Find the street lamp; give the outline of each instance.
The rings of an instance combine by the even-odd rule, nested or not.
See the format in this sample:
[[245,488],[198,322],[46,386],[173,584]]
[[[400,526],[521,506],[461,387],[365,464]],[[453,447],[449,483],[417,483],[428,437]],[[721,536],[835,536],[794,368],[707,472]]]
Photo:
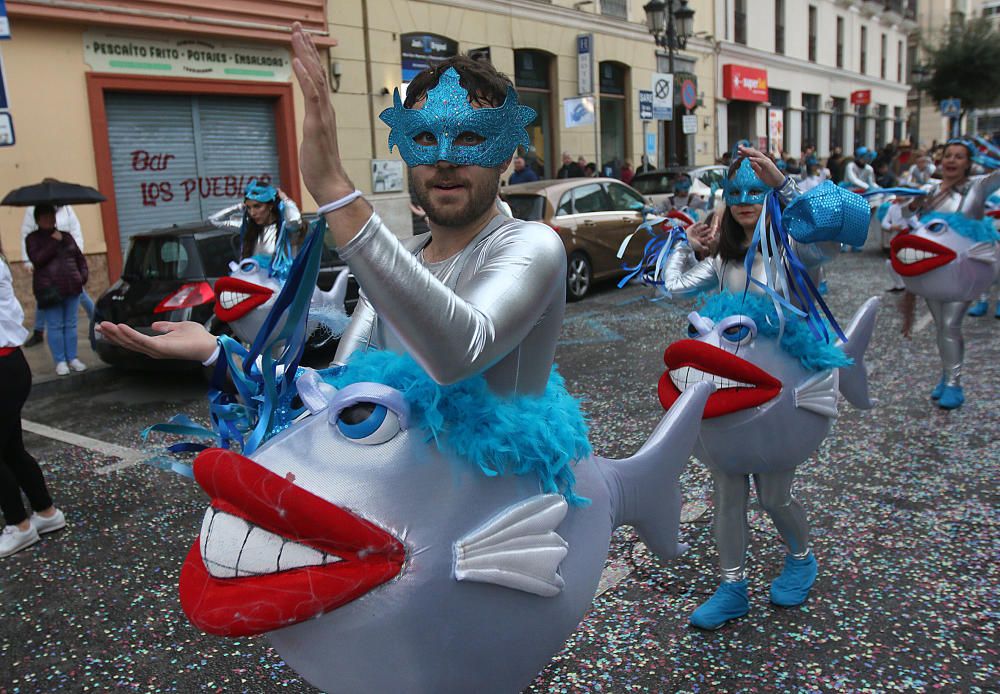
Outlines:
[[913,87],[915,88],[917,95],[917,103],[915,132],[913,139],[913,146],[919,149],[919,143],[921,119],[921,100],[924,81],[930,74],[928,67],[919,62],[911,67],[911,75],[914,79]]
[[[654,38],[656,45],[667,50],[668,56],[668,71],[672,76],[674,72],[674,56],[676,49],[685,49],[688,38],[693,35],[693,24],[694,10],[688,7],[688,0],[679,0],[675,10],[675,0],[652,0],[643,7],[646,17],[647,29]],[[675,122],[668,125],[669,141],[669,164],[674,165],[678,164]]]

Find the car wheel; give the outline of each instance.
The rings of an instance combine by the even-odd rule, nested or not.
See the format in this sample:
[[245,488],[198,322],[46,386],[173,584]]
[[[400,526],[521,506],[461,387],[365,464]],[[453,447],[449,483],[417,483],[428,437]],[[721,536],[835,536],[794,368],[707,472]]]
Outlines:
[[577,251],[569,256],[567,264],[567,278],[566,287],[568,300],[577,301],[581,299],[589,292],[593,277],[591,264],[588,258],[584,253]]

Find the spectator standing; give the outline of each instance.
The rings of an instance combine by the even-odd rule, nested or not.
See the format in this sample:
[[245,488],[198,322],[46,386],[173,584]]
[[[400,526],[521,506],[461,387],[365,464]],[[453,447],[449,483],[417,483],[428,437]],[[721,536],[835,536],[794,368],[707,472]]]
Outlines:
[[584,177],[597,177],[598,173],[597,170],[597,166],[595,162],[590,162],[585,165],[584,170]]
[[[80,223],[73,209],[69,204],[56,208],[56,227],[69,233],[73,238],[82,254],[84,248],[84,242]],[[34,207],[30,206],[26,208],[21,227],[22,239],[21,249],[25,267],[30,274],[35,269],[28,257],[25,242],[29,234],[37,229],[34,216]],[[44,338],[44,329],[41,313],[36,307],[33,335],[25,342],[24,347],[31,347],[41,343]],[[81,302],[88,319],[93,318],[94,304],[85,289],[81,294]],[[42,182],[52,182],[56,179],[46,178]]]
[[630,184],[634,177],[635,173],[630,162],[625,160],[621,168],[620,175],[620,179],[623,183]]
[[527,167],[524,158],[520,157],[515,157],[513,161],[514,170],[508,179],[510,185],[521,183],[533,182],[539,180],[538,175],[531,169]]
[[572,156],[567,152],[562,152],[562,166],[557,173],[557,178],[560,179],[582,177],[585,175],[582,167],[578,163],[573,161]]
[[655,168],[649,161],[648,156],[644,153],[641,157],[641,163],[636,173],[642,173],[655,170]]
[[39,205],[34,208],[33,215],[38,228],[29,234],[26,240],[26,249],[29,259],[34,264],[33,289],[37,304],[42,314],[48,343],[58,375],[68,375],[71,369],[77,372],[87,370],[85,364],[77,358],[77,312],[82,291],[88,277],[87,264],[72,235],[57,228],[55,208],[50,205]]
[[834,147],[831,151],[826,163],[826,167],[830,173],[830,180],[834,183],[838,184],[842,181],[843,177],[844,158],[840,147]]
[[[0,391],[0,507],[3,513],[5,526],[0,536],[0,557],[7,557],[38,542],[40,535],[66,527],[64,514],[54,507],[38,463],[24,448],[21,421],[21,411],[30,391],[31,383],[31,372],[21,348],[28,333],[22,325],[24,316],[22,308],[14,295],[10,270],[0,250],[0,380],[5,385]],[[21,497],[22,490],[26,495],[35,513],[29,518]]]

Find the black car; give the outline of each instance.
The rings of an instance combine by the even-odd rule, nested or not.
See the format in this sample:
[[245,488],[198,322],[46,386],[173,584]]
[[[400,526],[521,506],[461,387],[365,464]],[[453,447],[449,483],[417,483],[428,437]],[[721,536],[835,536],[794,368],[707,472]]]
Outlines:
[[[153,359],[105,341],[93,327],[101,321],[124,323],[145,334],[155,334],[150,325],[158,321],[194,321],[202,324],[214,335],[231,334],[228,326],[215,315],[215,281],[230,274],[229,263],[238,259],[239,235],[231,229],[220,229],[207,222],[198,222],[132,235],[121,276],[95,303],[94,316],[90,326],[90,339],[94,350],[104,362],[117,366],[144,368],[153,367]],[[334,249],[324,244],[318,286],[324,290],[330,290],[336,277],[345,265]],[[306,360],[321,362],[332,357],[337,340],[307,343]],[[346,304],[348,314],[352,313],[358,298],[358,288],[352,277],[349,283]],[[191,368],[197,365],[189,361],[156,360],[156,368]]]

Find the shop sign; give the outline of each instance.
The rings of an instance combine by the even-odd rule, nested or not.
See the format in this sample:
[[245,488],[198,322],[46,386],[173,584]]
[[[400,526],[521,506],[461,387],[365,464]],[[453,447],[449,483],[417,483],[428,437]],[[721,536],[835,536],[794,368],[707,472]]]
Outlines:
[[582,34],[577,36],[578,78],[578,95],[585,95],[593,94],[594,90],[593,83],[594,64],[593,41],[593,34]]
[[165,35],[149,35],[89,30],[84,33],[84,61],[96,72],[140,74],[162,76],[285,82],[291,80],[291,59],[288,49],[279,46],[253,45],[202,38],[190,38]]
[[850,103],[853,105],[866,105],[871,103],[871,90],[856,90],[851,92]]
[[564,124],[567,129],[570,128],[595,124],[595,101],[593,96],[583,96],[581,97],[563,99],[564,111]]
[[727,99],[758,102],[766,102],[768,98],[768,91],[767,70],[734,64],[723,65],[723,97]]
[[653,92],[645,90],[638,90],[639,116],[641,120],[653,120]]
[[451,39],[439,35],[427,33],[406,33],[400,35],[402,78],[403,82],[410,82],[417,74],[426,69],[458,54],[458,43]]
[[673,116],[673,112],[674,94],[673,90],[674,82],[673,75],[668,73],[653,73],[651,80],[653,96],[653,102],[652,106],[653,118],[657,120],[672,120]]
[[698,130],[697,121],[697,116],[692,114],[682,116],[682,134],[696,134]]
[[6,10],[5,0],[0,0],[0,39],[11,39],[9,21]]

